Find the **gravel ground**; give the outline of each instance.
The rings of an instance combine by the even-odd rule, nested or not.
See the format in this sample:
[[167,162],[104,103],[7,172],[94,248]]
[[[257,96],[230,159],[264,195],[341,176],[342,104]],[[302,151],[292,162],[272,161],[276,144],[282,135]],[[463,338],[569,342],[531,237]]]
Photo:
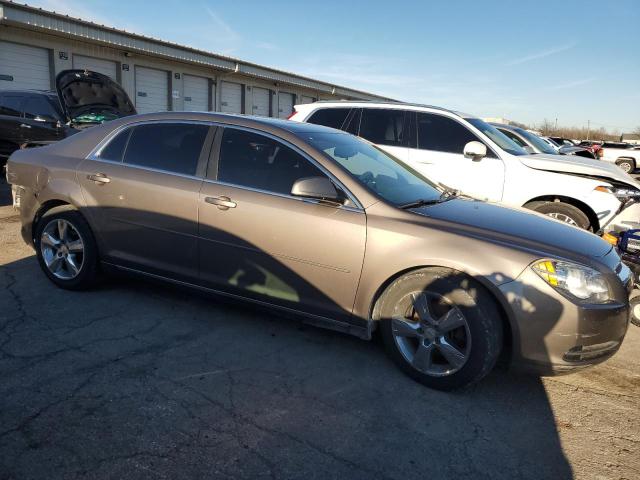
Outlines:
[[431,391],[407,379],[386,358],[379,341],[366,342],[340,334],[313,328],[257,310],[228,305],[187,292],[129,279],[114,278],[91,292],[74,293],[56,289],[39,270],[32,251],[19,239],[19,219],[8,203],[6,184],[0,201],[0,479],[103,478],[297,478],[312,479],[431,478],[640,479],[639,441],[640,373],[640,328],[631,327],[621,351],[606,364],[574,375],[542,379],[497,371],[471,390],[453,395]]

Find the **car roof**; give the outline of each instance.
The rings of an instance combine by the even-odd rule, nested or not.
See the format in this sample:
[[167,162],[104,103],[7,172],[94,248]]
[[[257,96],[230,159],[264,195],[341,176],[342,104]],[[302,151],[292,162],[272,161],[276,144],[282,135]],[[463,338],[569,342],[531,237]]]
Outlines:
[[442,107],[432,105],[416,103],[392,101],[379,101],[357,100],[322,100],[307,104],[300,104],[296,105],[296,108],[300,107],[305,108],[312,106],[323,107],[372,107],[377,108],[392,107],[399,108],[408,107],[417,110],[432,110],[450,113],[463,118],[476,118],[474,115],[452,110]]
[[9,89],[5,90],[0,90],[0,94],[8,94],[6,93],[25,95],[38,94],[57,97],[57,93],[55,91],[49,90],[24,89],[23,89]]

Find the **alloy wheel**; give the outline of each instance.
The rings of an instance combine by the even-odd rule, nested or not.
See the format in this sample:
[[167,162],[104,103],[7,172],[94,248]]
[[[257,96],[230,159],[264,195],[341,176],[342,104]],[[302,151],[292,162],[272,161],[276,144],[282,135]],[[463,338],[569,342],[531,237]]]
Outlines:
[[459,308],[448,301],[442,296],[431,292],[420,291],[408,294],[396,304],[392,318],[392,329],[394,340],[405,360],[417,370],[431,376],[441,377],[450,375],[460,370],[467,362],[471,349],[471,336],[467,320]]
[[569,224],[573,226],[578,226],[578,224],[574,219],[567,215],[562,213],[555,212],[551,212],[546,215],[549,216],[565,223]]
[[43,230],[40,239],[40,246],[42,257],[47,268],[55,277],[64,280],[70,280],[76,277],[82,268],[84,257],[84,242],[78,230],[68,221],[64,219],[54,219],[49,222]]

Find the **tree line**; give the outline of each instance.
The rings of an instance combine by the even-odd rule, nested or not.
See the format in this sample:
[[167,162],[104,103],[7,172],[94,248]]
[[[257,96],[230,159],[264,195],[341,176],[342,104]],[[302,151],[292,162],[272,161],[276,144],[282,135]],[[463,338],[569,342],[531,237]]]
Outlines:
[[[551,136],[558,137],[581,140],[608,141],[621,141],[621,131],[609,131],[603,127],[571,127],[559,126],[547,119],[537,125],[531,125],[517,124],[519,127],[534,130],[539,132],[544,136]],[[631,132],[623,132],[640,135],[640,126]]]

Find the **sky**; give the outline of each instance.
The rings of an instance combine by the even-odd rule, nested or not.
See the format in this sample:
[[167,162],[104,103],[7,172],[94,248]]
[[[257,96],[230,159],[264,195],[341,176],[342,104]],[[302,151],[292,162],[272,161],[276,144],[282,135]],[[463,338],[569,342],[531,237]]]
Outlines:
[[19,0],[28,4],[160,39],[242,59],[404,101],[436,105],[486,117],[502,117],[536,126],[545,119],[563,126],[604,127],[611,131],[628,132],[640,127],[640,0],[540,0],[534,1],[482,0],[395,1],[324,0],[320,2],[234,0]]

